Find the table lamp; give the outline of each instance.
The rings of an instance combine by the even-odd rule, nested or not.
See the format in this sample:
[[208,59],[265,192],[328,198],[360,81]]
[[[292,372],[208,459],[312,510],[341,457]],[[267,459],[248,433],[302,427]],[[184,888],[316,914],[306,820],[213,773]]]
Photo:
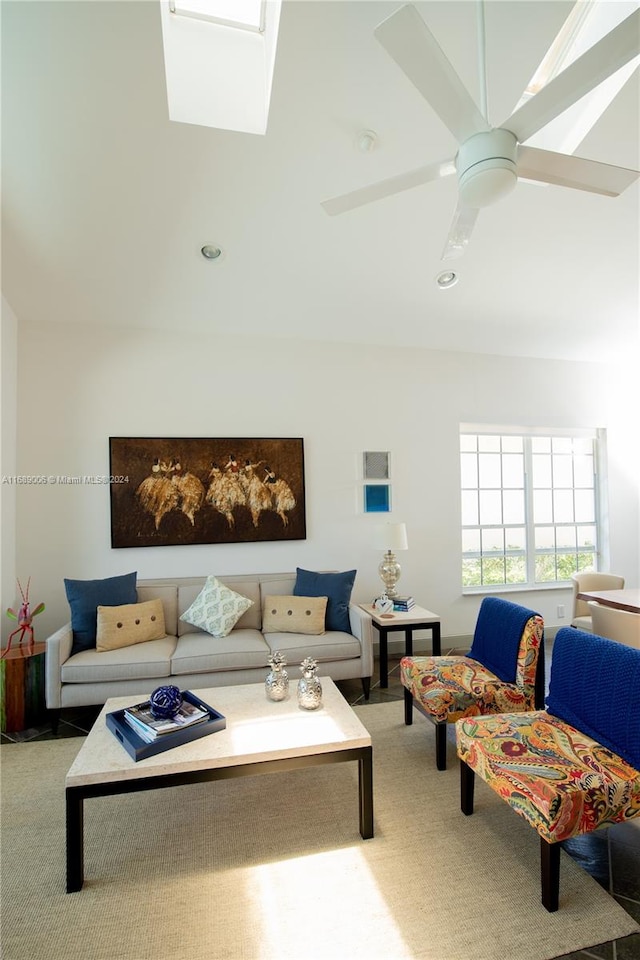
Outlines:
[[383,559],[379,565],[378,571],[385,587],[385,593],[390,599],[397,596],[396,584],[401,574],[401,567],[396,558],[394,551],[408,549],[407,535],[405,523],[388,523],[381,528],[378,540],[378,545],[386,549]]

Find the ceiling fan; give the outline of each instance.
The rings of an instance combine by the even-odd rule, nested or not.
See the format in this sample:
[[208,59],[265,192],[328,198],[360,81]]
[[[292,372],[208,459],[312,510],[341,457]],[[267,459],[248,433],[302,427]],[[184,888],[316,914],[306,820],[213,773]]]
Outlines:
[[[443,261],[461,256],[467,246],[480,208],[490,205],[510,193],[520,177],[609,196],[617,196],[640,176],[640,171],[633,170],[523,145],[539,130],[640,53],[640,8],[630,15],[544,86],[498,127],[492,128],[457,74],[414,5],[404,5],[375,29],[375,35],[385,49],[432,107],[460,144],[455,157],[397,175],[323,202],[322,206],[328,214],[335,215],[431,181],[457,173],[459,193],[458,203],[442,256]],[[482,13],[479,18],[480,64],[484,62]],[[487,78],[481,75],[481,95]]]

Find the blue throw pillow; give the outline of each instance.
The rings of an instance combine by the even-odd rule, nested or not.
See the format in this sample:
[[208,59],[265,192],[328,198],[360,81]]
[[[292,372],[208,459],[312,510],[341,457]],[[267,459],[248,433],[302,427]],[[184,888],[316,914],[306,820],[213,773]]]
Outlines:
[[137,591],[136,587],[137,571],[126,575],[97,580],[76,580],[64,579],[65,590],[71,610],[71,620],[73,635],[72,655],[83,650],[96,648],[97,606],[117,606],[137,602]]
[[328,600],[325,618],[325,629],[350,633],[349,604],[357,570],[353,570],[339,573],[319,573],[297,568],[294,595],[312,597],[327,596]]
[[549,695],[547,699],[548,712],[588,735],[628,762],[631,766],[640,772],[640,650],[575,628],[561,628],[553,641]]

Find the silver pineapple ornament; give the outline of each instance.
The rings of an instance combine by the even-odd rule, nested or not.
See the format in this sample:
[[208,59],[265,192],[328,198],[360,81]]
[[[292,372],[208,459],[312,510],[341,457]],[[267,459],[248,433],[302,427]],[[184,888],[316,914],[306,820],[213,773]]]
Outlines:
[[273,701],[278,702],[283,700],[288,696],[289,686],[289,680],[287,672],[285,669],[286,663],[286,659],[280,651],[276,651],[267,659],[271,669],[265,680],[265,690],[267,698]]
[[317,709],[321,705],[322,699],[322,688],[320,680],[316,673],[317,661],[309,657],[302,661],[300,668],[303,676],[299,679],[297,689],[297,695],[299,706],[304,709],[311,710]]

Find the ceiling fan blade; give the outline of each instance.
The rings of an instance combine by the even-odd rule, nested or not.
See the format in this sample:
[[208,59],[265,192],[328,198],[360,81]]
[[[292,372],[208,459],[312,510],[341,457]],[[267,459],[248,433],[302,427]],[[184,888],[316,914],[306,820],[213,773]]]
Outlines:
[[511,131],[522,144],[551,121],[640,53],[640,9],[634,12],[578,58],[510,116],[501,126]]
[[456,259],[462,256],[468,244],[479,213],[479,209],[466,206],[459,203],[455,212],[441,259],[445,260]]
[[366,204],[423,184],[456,173],[455,161],[450,159],[421,167],[377,182],[343,195],[323,201],[321,205],[328,215],[337,215]]
[[405,5],[380,24],[374,32],[378,40],[436,112],[442,121],[460,143],[476,133],[488,131],[489,125],[415,7],[411,5]]
[[518,150],[518,178],[540,181],[609,196],[617,196],[640,177],[640,171],[615,166],[573,156],[521,145]]

